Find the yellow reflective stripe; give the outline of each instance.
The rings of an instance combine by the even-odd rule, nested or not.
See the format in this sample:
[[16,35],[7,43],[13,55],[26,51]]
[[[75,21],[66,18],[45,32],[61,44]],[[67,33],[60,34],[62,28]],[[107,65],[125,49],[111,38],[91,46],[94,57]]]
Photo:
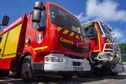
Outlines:
[[84,24],[83,27],[85,28],[91,25],[90,23],[86,23],[88,24]]
[[75,38],[79,39],[79,36],[77,35],[76,34]]
[[15,57],[16,57],[16,55],[14,56],[9,56],[1,57],[0,59],[10,58]]
[[42,46],[44,47],[39,47],[33,49],[35,50],[40,50],[48,48],[48,46]]
[[64,34],[66,34],[70,31],[66,29],[65,29],[63,33]]
[[87,40],[88,39],[84,38],[84,41],[87,42]]
[[73,37],[75,33],[73,31],[72,33],[71,31],[70,36]]
[[96,30],[98,33],[97,37],[98,35],[98,42],[99,44],[98,43],[99,49],[100,51],[101,49],[101,44],[100,37],[100,33],[98,29],[96,23],[95,26]]
[[84,39],[81,35],[80,37],[83,42],[84,40]]
[[89,41],[86,37],[85,39],[86,43],[89,43]]
[[90,52],[101,52],[101,46],[100,48],[101,43],[100,38],[100,33],[98,29],[96,23],[95,25],[94,28],[95,26],[97,33],[98,31],[98,36],[97,34],[98,38],[98,45],[99,49],[97,50],[93,50]]
[[101,52],[101,50],[91,50],[91,52]]
[[62,30],[62,27],[58,27],[57,30],[58,32]]
[[16,57],[16,53],[13,53],[9,54],[2,55],[1,53],[0,57],[1,55],[0,59],[5,58],[7,58]]

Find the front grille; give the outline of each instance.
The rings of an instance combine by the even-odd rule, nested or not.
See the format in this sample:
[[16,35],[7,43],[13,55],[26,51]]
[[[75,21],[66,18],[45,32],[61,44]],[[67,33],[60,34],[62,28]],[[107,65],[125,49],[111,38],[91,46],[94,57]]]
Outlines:
[[72,51],[80,53],[85,53],[89,51],[85,48],[79,48],[73,45],[67,44],[69,43],[63,43],[62,41],[62,45],[68,49],[72,50]]
[[72,55],[65,54],[65,56],[73,59],[83,59],[85,57],[81,57]]
[[82,64],[79,62],[73,62],[73,66],[80,66]]

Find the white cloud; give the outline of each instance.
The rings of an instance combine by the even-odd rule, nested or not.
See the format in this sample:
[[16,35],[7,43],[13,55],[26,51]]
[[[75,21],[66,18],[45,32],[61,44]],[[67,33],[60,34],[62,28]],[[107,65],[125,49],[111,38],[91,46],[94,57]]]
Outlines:
[[[126,10],[122,10],[118,8],[120,5],[120,4],[115,1],[117,0],[87,0],[86,7],[86,11],[81,13],[77,16],[83,24],[83,22],[86,22],[93,19],[99,19],[105,22],[112,21],[112,22],[117,21],[126,22]],[[118,28],[117,30],[117,28],[115,29],[114,27],[113,31],[114,29],[113,33],[115,33],[115,36],[118,42],[126,42],[126,39],[124,35],[125,35],[126,30],[122,31]]]
[[86,14],[82,13],[79,14],[78,17],[81,21],[85,21],[90,19],[93,18],[99,18],[103,20],[110,21],[126,21],[126,10],[118,10],[118,8],[119,4],[113,0],[103,0],[102,2],[98,2],[101,0],[88,0],[86,6]]
[[118,38],[118,39],[123,37],[123,32],[118,29],[115,29],[113,32],[115,37]]
[[118,29],[120,28],[117,28],[113,30],[114,35],[118,42],[126,42],[125,35],[124,37],[124,32],[120,30]]
[[89,20],[89,17],[85,17],[83,13],[79,13],[81,14],[77,15],[77,18],[82,22]]

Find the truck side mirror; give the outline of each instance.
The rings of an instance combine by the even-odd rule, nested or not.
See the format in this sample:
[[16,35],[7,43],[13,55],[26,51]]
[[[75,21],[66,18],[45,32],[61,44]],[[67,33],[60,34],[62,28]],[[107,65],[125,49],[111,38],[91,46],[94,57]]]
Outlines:
[[41,20],[41,11],[45,9],[44,4],[41,2],[35,2],[34,7],[33,16],[32,17],[32,21],[37,22],[39,23]]
[[5,15],[3,18],[2,23],[3,26],[7,26],[9,22],[10,17],[9,19],[9,17]]
[[41,2],[35,2],[34,9],[39,10],[44,10],[45,8],[43,3]]
[[39,10],[34,10],[33,13],[32,17],[32,21],[35,22],[39,23],[41,20],[41,11]]

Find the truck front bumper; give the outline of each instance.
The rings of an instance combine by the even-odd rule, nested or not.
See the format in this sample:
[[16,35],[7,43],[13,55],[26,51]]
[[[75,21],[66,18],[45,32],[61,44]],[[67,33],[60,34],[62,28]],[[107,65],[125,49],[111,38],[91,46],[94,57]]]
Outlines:
[[[45,55],[45,60],[44,64],[41,65],[39,62],[39,66],[41,66],[41,68],[45,71],[49,72],[62,71],[90,71],[91,69],[91,67],[89,61],[86,59],[77,59],[64,56],[64,54],[56,54],[52,53],[54,54],[50,54],[46,56]],[[36,67],[37,69],[37,66]]]
[[94,59],[101,61],[112,61],[114,57],[114,53],[112,52],[100,52],[96,58]]

